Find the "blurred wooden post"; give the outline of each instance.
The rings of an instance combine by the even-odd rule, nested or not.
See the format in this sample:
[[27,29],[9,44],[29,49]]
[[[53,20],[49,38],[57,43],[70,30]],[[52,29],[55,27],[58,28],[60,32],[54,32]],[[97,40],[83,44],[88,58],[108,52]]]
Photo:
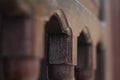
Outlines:
[[[41,60],[40,55],[40,51],[39,54],[35,53],[34,46],[35,45],[34,42],[35,37],[33,33],[34,33],[34,29],[33,18],[31,17],[20,15],[22,16],[3,16],[2,20],[1,37],[1,46],[2,54],[1,52],[0,57],[2,62],[3,68],[3,74],[5,79],[10,80],[38,80],[39,75],[40,63]],[[37,56],[38,55],[40,56]]]
[[94,63],[93,58],[94,55],[92,54],[94,53],[93,49],[93,45],[91,43],[91,39],[87,36],[90,34],[85,34],[83,31],[78,38],[78,45],[76,46],[78,46],[77,50],[78,48],[77,62],[77,66],[75,68],[75,72],[76,80],[94,80],[95,74],[95,69],[93,67]]

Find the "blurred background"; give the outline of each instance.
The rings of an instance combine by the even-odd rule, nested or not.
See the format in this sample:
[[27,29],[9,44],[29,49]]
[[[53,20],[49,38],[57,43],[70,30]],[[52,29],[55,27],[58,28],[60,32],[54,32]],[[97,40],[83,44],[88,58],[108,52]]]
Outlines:
[[[95,15],[99,18],[101,26],[101,38],[102,42],[98,45],[98,49],[97,49],[101,54],[98,53],[97,56],[98,54],[98,58],[97,62],[100,64],[97,64],[99,69],[100,70],[96,71],[100,73],[96,75],[102,76],[95,80],[120,80],[120,0],[80,0],[81,3],[89,10]],[[101,49],[103,50],[100,50]]]

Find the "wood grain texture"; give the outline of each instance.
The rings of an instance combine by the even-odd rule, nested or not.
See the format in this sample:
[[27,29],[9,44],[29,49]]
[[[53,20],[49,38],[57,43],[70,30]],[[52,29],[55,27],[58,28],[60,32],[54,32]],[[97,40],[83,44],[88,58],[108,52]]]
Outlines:
[[49,49],[49,63],[52,64],[72,64],[72,57],[71,52],[72,46],[71,48],[72,42],[70,41],[72,41],[71,37],[67,35],[52,35],[51,37],[50,35]]

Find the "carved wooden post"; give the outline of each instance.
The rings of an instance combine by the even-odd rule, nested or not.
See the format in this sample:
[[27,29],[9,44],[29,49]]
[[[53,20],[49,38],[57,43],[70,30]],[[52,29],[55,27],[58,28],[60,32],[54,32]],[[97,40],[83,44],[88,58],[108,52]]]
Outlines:
[[97,53],[97,66],[96,73],[95,80],[105,80],[105,75],[104,77],[105,73],[104,69],[105,63],[105,51],[104,46],[102,42],[102,41],[98,43],[96,47]]
[[48,45],[47,43],[47,47],[48,63],[48,74],[49,80],[74,80],[74,65],[72,63],[72,36],[73,35],[64,33],[60,30],[63,30],[60,28],[64,27],[60,25],[63,25],[60,21],[59,17],[53,16],[49,22],[47,23],[46,27],[46,31],[48,36],[46,37],[48,38],[47,41]]
[[50,44],[49,55],[49,74],[48,72],[49,76],[49,79],[52,80],[74,80],[74,66],[68,63],[68,62],[72,61],[71,60],[70,56],[71,58],[70,52],[71,54],[71,38],[67,35],[53,35],[51,36],[50,37],[50,42],[49,46]]
[[91,43],[87,41],[89,41],[89,38],[86,38],[86,34],[85,36],[84,33],[81,33],[80,37],[78,37],[78,49],[77,62],[77,66],[75,68],[75,72],[76,80],[94,80],[95,70],[93,68],[93,62],[94,64],[93,59],[93,48]]

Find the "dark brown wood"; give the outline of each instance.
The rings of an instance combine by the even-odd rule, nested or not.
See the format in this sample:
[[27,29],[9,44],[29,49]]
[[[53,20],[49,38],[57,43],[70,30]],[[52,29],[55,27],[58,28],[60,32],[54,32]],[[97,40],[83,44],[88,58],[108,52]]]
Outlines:
[[93,51],[92,44],[89,40],[88,42],[89,38],[89,37],[86,33],[85,35],[83,31],[78,38],[78,46],[77,44],[78,48],[77,51],[78,49],[77,58],[77,64],[75,68],[75,74],[76,80],[94,80],[95,72],[96,71],[92,68],[93,64],[92,58],[93,56]]
[[[61,20],[58,16],[54,15],[56,16],[53,15],[50,20],[46,25],[46,49],[48,64],[48,79],[51,80],[75,80],[74,77],[74,64],[72,64],[72,54],[71,56],[72,48],[72,35],[62,32],[63,31],[62,28],[64,26]],[[55,30],[52,30],[53,29]]]
[[51,64],[50,66],[49,64],[49,68],[48,72],[49,76],[49,80],[75,80],[74,75],[74,66],[70,65],[62,64]]
[[105,80],[105,69],[103,65],[105,65],[105,50],[103,44],[104,43],[99,42],[97,45],[96,49],[97,53],[97,67],[95,75],[95,80]]
[[49,40],[50,40],[49,45],[49,63],[52,64],[71,64],[72,63],[71,58],[72,57],[71,54],[72,49],[71,44],[72,44],[72,40],[71,36],[63,34],[64,35],[59,34],[61,35],[53,35],[55,34],[48,36],[50,37]]
[[[75,65],[71,64],[71,58],[72,56],[70,55],[71,49],[70,44],[71,46],[71,40],[70,42],[71,38],[70,39],[68,35],[52,35],[51,37],[50,35],[50,39],[49,46],[50,44],[49,49],[49,55],[48,53],[49,57],[48,56],[49,61],[48,72],[49,80],[74,80],[74,66]],[[70,64],[72,65],[69,65]]]

